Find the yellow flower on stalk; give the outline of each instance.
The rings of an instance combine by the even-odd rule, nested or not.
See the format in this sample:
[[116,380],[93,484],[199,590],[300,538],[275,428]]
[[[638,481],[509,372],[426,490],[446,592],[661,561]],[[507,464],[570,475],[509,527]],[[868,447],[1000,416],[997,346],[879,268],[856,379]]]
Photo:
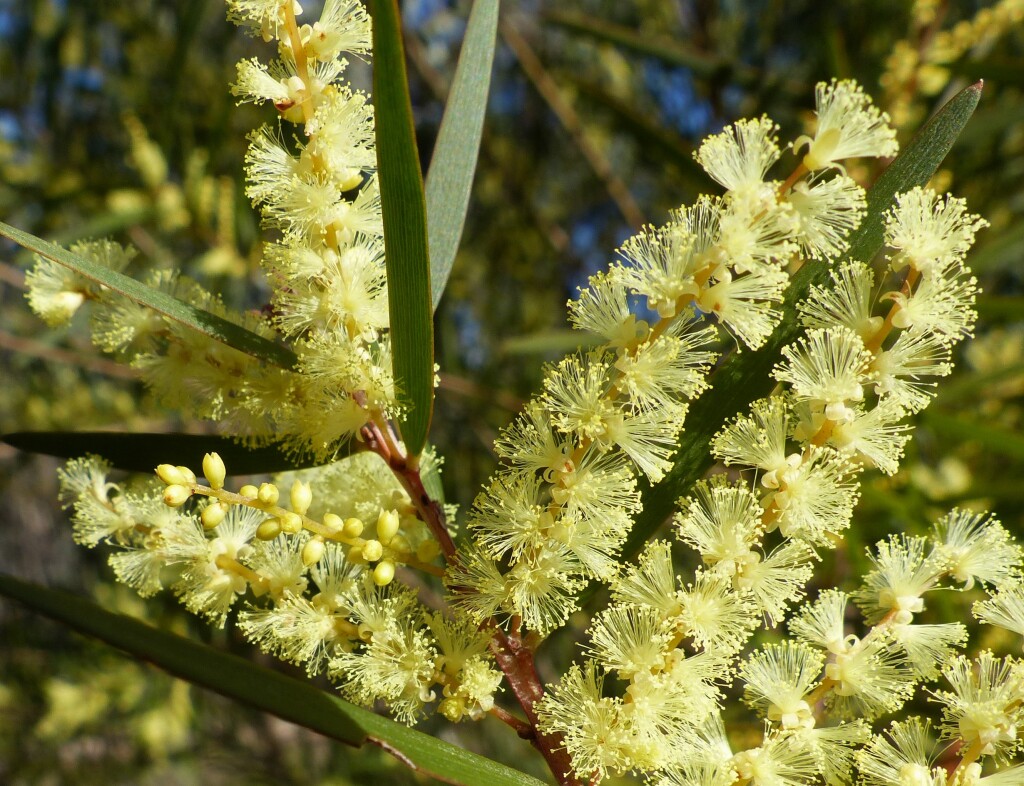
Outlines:
[[793,143],[795,153],[805,146],[807,150],[801,163],[812,172],[830,167],[843,168],[837,162],[854,157],[892,157],[898,152],[895,130],[890,126],[888,115],[880,111],[858,85],[851,80],[834,80],[829,83],[821,82],[816,85],[816,104],[817,126],[813,137],[801,136]]

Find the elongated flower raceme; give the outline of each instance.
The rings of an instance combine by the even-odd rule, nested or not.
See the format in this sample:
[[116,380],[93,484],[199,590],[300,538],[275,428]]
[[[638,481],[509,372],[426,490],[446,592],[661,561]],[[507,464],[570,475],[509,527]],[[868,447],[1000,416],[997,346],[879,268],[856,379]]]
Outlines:
[[[303,24],[298,3],[242,0],[229,3],[229,18],[277,46],[279,57],[267,64],[255,59],[241,60],[233,90],[240,100],[272,104],[278,119],[252,132],[246,160],[247,192],[278,240],[265,246],[263,259],[273,294],[268,316],[234,314],[196,284],[176,275],[155,277],[156,286],[268,337],[290,339],[299,358],[295,369],[270,370],[232,349],[185,330],[40,260],[32,276],[31,305],[51,322],[66,318],[84,301],[96,301],[94,339],[104,348],[128,356],[165,400],[219,420],[257,440],[272,434],[292,449],[313,453],[325,461],[369,423],[382,430],[399,409],[391,374],[385,270],[372,108],[366,96],[341,83],[348,53],[369,57],[370,20],[361,2],[326,0],[318,19]],[[453,722],[490,711],[501,677],[487,648],[490,637],[464,616],[429,612],[395,576],[404,565],[437,575],[439,547],[408,494],[382,459],[366,452],[342,462],[232,490],[226,486],[229,467],[214,453],[203,461],[204,485],[190,468],[161,464],[152,483],[131,489],[108,481],[109,465],[96,457],[72,461],[62,473],[65,499],[74,506],[75,538],[88,547],[107,542],[116,549],[109,561],[118,577],[145,596],[170,587],[190,610],[220,625],[239,606],[238,627],[262,648],[315,674],[326,672],[352,700],[369,705],[381,699],[402,719],[411,723],[432,704]],[[124,269],[132,254],[109,242],[82,246],[79,251],[111,269]],[[428,454],[420,471],[436,471]]]
[[[772,329],[771,288],[749,303],[745,323],[730,315],[709,292],[773,273],[772,257],[833,261],[832,286],[815,288],[801,309],[807,335],[785,349],[774,373],[779,388],[717,434],[712,451],[723,464],[752,471],[751,484],[721,474],[699,483],[677,519],[678,537],[697,552],[701,563],[692,582],[676,576],[669,544],[658,540],[611,580],[613,604],[593,622],[584,668],[575,667],[538,705],[542,729],[562,733],[580,779],[601,778],[610,773],[646,773],[660,786],[689,784],[853,782],[856,750],[872,740],[866,721],[901,708],[920,683],[938,678],[939,669],[968,639],[962,623],[919,624],[926,594],[959,581],[967,588],[985,571],[989,587],[1007,587],[975,612],[1009,629],[1024,629],[1011,619],[1022,607],[1014,592],[1021,575],[1021,547],[1005,543],[999,523],[980,519],[965,527],[956,511],[937,525],[934,537],[883,541],[871,557],[876,567],[852,596],[825,594],[791,621],[792,639],[740,656],[760,620],[776,626],[803,592],[821,550],[839,544],[858,497],[858,475],[869,466],[894,474],[910,431],[906,417],[926,407],[934,394],[934,378],[949,374],[951,349],[972,327],[975,284],[962,260],[983,220],[968,213],[962,201],[919,189],[900,196],[885,218],[891,270],[900,277],[889,286],[863,263],[842,260],[846,234],[857,224],[864,198],[846,174],[826,176],[846,156],[895,154],[895,141],[882,116],[850,82],[818,86],[818,130],[795,144],[809,150],[786,185],[758,186],[778,157],[766,138],[775,128],[767,118],[739,123],[702,145],[696,158],[730,193],[714,208],[727,212],[751,204],[768,213],[774,200],[792,212],[790,236],[766,232],[777,251],[758,254],[753,231],[717,245],[712,233],[665,254],[667,230],[627,242],[628,282],[663,317],[650,332],[670,332],[663,320],[678,313],[671,300],[691,301],[751,345]],[[979,689],[967,700],[942,692],[935,695],[948,706],[946,736],[970,744],[959,771],[976,777],[977,757],[1001,752],[997,740],[1014,738],[1012,712],[977,714],[993,700]],[[737,672],[748,702],[766,723],[762,745],[736,753],[724,739],[721,689]],[[1024,696],[1010,664],[986,678],[1007,709]],[[870,627],[862,638],[847,634],[847,604],[853,599]],[[624,681],[626,701],[609,698],[601,687],[606,675]],[[990,542],[994,563],[987,572],[968,555]],[[703,227],[737,226],[718,217],[698,223]],[[622,385],[612,378],[609,399],[620,400]],[[861,761],[866,775],[874,765],[867,748]],[[692,700],[696,685],[711,704]],[[605,309],[602,336],[613,336]],[[595,353],[624,351],[613,343]],[[567,431],[552,412],[556,431]],[[931,779],[928,759],[920,771]],[[670,718],[657,714],[675,706]]]
[[[352,0],[326,0],[319,18],[303,25],[296,17],[298,3],[242,1],[229,3],[229,17],[253,33],[278,44],[278,57],[267,64],[252,58],[239,62],[233,92],[243,101],[272,104],[278,119],[252,132],[246,157],[247,193],[261,212],[265,226],[280,233],[279,241],[267,244],[262,258],[273,294],[270,308],[261,313],[236,314],[194,282],[176,274],[155,274],[146,283],[268,338],[290,340],[299,359],[296,367],[287,371],[255,363],[245,355],[62,271],[55,263],[40,260],[29,277],[31,306],[53,325],[66,320],[85,302],[94,302],[94,342],[135,365],[160,399],[175,407],[189,409],[255,441],[283,439],[288,449],[313,453],[326,460],[371,420],[384,421],[400,411],[391,373],[384,254],[373,128],[373,110],[366,95],[343,84],[348,55],[367,57],[370,44],[369,17],[361,4]],[[108,242],[82,245],[78,251],[96,262],[119,272],[130,262],[133,253]]]
[[[633,485],[619,483],[621,500],[612,514],[585,500],[607,484],[580,487],[577,478],[605,476],[609,469],[657,482],[664,476],[684,425],[688,402],[704,391],[704,378],[717,356],[718,326],[750,349],[760,346],[780,319],[777,308],[789,279],[784,267],[802,253],[814,259],[836,254],[846,247],[845,236],[860,222],[865,202],[863,189],[844,175],[820,173],[809,179],[771,180],[767,174],[782,155],[773,121],[766,118],[739,122],[705,141],[696,154],[697,162],[728,191],[723,198],[702,197],[691,207],[680,207],[663,227],[647,227],[623,244],[618,262],[594,277],[569,306],[573,326],[597,335],[604,343],[549,368],[543,394],[498,442],[507,465],[478,498],[468,522],[477,535],[479,553],[452,574],[452,586],[475,586],[476,593],[457,593],[452,599],[483,619],[494,614],[521,618],[528,627],[545,634],[562,623],[575,608],[574,592],[587,580],[609,578],[639,500]],[[788,491],[789,527],[827,533],[812,507],[831,504],[841,516],[847,514],[856,496],[843,490],[822,502],[821,489],[834,483],[845,483],[846,466],[836,453],[821,453],[803,470],[802,497]],[[505,498],[510,489],[522,490],[529,501],[528,526],[522,508]],[[506,563],[480,581],[479,561],[491,558]],[[504,541],[527,525],[531,536],[510,550]],[[642,320],[628,304],[639,296],[653,316]],[[891,155],[893,140],[881,135],[874,155]],[[763,593],[773,580],[767,572],[756,581]],[[839,83],[844,92],[861,96],[851,84]],[[840,378],[832,386],[853,385],[857,379]],[[853,154],[840,146],[834,154],[840,159]],[[791,562],[792,552],[775,569],[776,574]],[[831,104],[818,110],[827,122]],[[867,359],[855,353],[851,362]]]

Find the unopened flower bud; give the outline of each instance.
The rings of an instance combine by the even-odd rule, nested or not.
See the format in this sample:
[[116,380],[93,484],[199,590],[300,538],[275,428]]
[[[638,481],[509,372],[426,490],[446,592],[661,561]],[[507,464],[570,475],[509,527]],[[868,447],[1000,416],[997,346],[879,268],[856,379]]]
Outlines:
[[352,517],[345,520],[343,532],[344,536],[350,538],[355,538],[360,536],[364,528],[363,522],[360,519]]
[[308,567],[317,563],[323,555],[325,550],[325,545],[324,540],[318,537],[314,537],[307,541],[302,550],[301,556],[303,564]]
[[256,531],[256,537],[260,540],[267,541],[272,540],[281,534],[281,528],[280,521],[274,517],[263,521],[258,527]]
[[169,485],[189,485],[186,476],[175,466],[168,464],[160,464],[156,469],[156,473],[163,482]]
[[163,500],[166,505],[173,507],[178,507],[188,500],[191,495],[190,489],[183,485],[168,485],[163,494]]
[[378,540],[368,540],[362,547],[361,552],[363,559],[370,563],[378,560],[383,556],[383,546]]
[[456,722],[460,721],[464,714],[464,703],[459,697],[450,697],[445,699],[438,705],[437,710],[441,715],[451,722]]
[[375,567],[372,574],[372,578],[375,585],[382,587],[387,586],[394,579],[395,571],[395,565],[389,560],[381,560]]
[[268,483],[263,483],[259,488],[257,495],[258,500],[266,505],[276,505],[279,499],[279,490],[274,484]]
[[312,493],[310,485],[297,479],[292,486],[290,494],[291,504],[292,510],[299,514],[305,514],[309,508],[312,501]]
[[176,468],[182,475],[185,479],[185,484],[195,484],[197,480],[195,473],[187,467],[178,465]]
[[378,540],[387,545],[394,537],[398,533],[400,525],[400,518],[398,513],[393,510],[381,511],[379,514],[376,527]]
[[332,535],[342,532],[344,527],[344,523],[340,517],[333,513],[326,513],[323,517],[322,522],[326,528],[330,530]]
[[201,519],[204,529],[212,529],[221,523],[225,517],[227,512],[227,506],[219,502],[213,502],[204,508],[201,514]]
[[256,499],[258,495],[258,490],[256,486],[248,484],[241,487],[238,492],[240,496],[250,499]]
[[303,525],[302,518],[297,514],[292,512],[288,512],[280,517],[282,531],[289,534],[296,534],[302,531]]
[[347,561],[353,564],[365,564],[366,561],[362,554],[363,544],[358,544],[352,546],[348,551],[346,557]]
[[411,547],[407,539],[402,534],[398,534],[387,544],[392,551],[406,556],[411,555],[412,551]]
[[210,485],[215,490],[219,490],[223,488],[226,472],[225,464],[218,453],[214,452],[205,454],[203,461],[203,473]]

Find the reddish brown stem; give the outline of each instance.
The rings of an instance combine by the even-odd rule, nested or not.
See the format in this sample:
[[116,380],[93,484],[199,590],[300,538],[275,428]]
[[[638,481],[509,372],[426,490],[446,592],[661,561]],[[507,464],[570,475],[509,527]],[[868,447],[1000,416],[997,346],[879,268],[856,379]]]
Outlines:
[[377,424],[372,421],[362,428],[361,434],[367,449],[378,454],[387,464],[409,495],[421,518],[437,541],[448,563],[455,557],[456,549],[446,525],[444,512],[442,506],[432,499],[424,487],[418,466],[412,465],[404,453],[394,451],[391,446],[396,444],[395,440],[388,438]]
[[439,503],[431,498],[424,486],[418,468],[409,466],[404,457],[393,456],[389,464],[396,477],[406,490],[423,520],[437,541],[447,562],[451,562],[456,557],[456,547],[447,528],[443,508]]
[[536,671],[532,651],[523,645],[519,639],[508,635],[501,628],[496,628],[491,643],[491,649],[510,687],[533,730],[531,742],[544,758],[552,772],[561,786],[582,786],[581,782],[573,772],[570,757],[563,744],[562,734],[543,734],[537,727],[537,717],[534,707],[543,695],[544,691]]
[[533,727],[529,724],[500,707],[494,705],[489,713],[514,729],[519,737],[523,739],[532,741],[535,735]]
[[[518,620],[511,635],[495,625],[490,645],[496,660],[526,717],[526,723],[506,713],[502,719],[514,728],[519,736],[530,741],[541,754],[561,786],[584,786],[572,771],[571,759],[563,744],[562,734],[542,734],[537,727],[537,717],[534,706],[544,694],[543,686],[536,670],[531,649],[524,645],[519,636]],[[442,506],[430,497],[423,484],[419,468],[402,453],[393,452],[388,448],[389,443],[376,424],[372,423],[363,428],[363,436],[367,446],[385,459],[395,476],[404,487],[423,520],[438,542],[447,562],[457,559],[456,548],[448,531]]]

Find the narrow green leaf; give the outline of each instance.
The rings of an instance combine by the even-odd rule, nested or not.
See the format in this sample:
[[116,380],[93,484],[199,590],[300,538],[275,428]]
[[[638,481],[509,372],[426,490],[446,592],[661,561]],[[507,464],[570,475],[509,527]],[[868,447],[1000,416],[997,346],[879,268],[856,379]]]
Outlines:
[[143,284],[123,274],[109,269],[46,240],[37,237],[0,221],[0,235],[7,237],[25,248],[65,267],[169,318],[262,361],[287,369],[295,365],[297,358],[292,351],[221,317],[205,311]]
[[940,385],[936,402],[940,406],[947,409],[960,402],[977,401],[1002,383],[1012,380],[1017,384],[1017,378],[1024,378],[1024,363],[1016,363],[985,372],[976,372],[960,374]]
[[422,480],[424,488],[427,492],[431,500],[443,505],[445,502],[445,494],[440,471],[440,464],[436,462],[431,462],[431,466],[424,472],[422,472]]
[[542,782],[530,776],[454,746],[330,695],[305,681],[287,676],[192,640],[150,626],[130,617],[106,611],[88,599],[0,574],[0,595],[18,602],[81,633],[92,636],[187,681],[354,747],[369,743],[379,745],[413,769],[455,786],[475,786],[484,782],[496,786],[543,786]]
[[426,204],[430,259],[432,307],[436,310],[451,271],[462,234],[477,162],[494,56],[499,4],[498,0],[476,0],[470,14],[457,67],[426,180]]
[[[979,295],[976,299],[975,307],[980,317],[987,322],[1000,320],[1019,321],[1024,314],[1024,297],[1018,296],[999,296]],[[972,264],[970,268],[974,269]]]
[[[812,285],[826,285],[830,281],[827,266],[812,262],[805,265],[793,278],[781,307],[783,317],[779,326],[762,348],[754,352],[733,353],[711,377],[711,387],[691,406],[673,468],[659,484],[642,488],[643,508],[624,546],[624,557],[632,557],[671,514],[679,498],[685,495],[711,465],[710,443],[715,433],[729,420],[747,409],[752,402],[769,394],[775,384],[770,372],[781,355],[781,349],[796,339],[802,331],[796,307],[805,299]],[[895,195],[926,184],[937,169],[971,116],[980,98],[981,83],[965,89],[947,103],[923,128],[883,173],[868,192],[868,212],[859,228],[850,238],[850,257],[865,261],[872,259],[883,246],[884,212],[893,204]]]
[[[77,223],[51,235],[50,242],[62,246],[84,239],[110,236],[130,227],[136,226],[150,219],[156,212],[153,207],[147,206],[97,214],[82,222]],[[18,264],[28,264],[32,251],[25,249],[14,258]]]
[[555,354],[561,356],[573,351],[580,347],[587,348],[600,344],[600,338],[590,333],[571,329],[565,330],[549,330],[505,339],[500,346],[500,352],[505,355]]
[[373,75],[377,152],[386,255],[393,363],[396,384],[408,408],[400,430],[410,455],[418,455],[425,445],[432,413],[434,368],[430,272],[424,191],[413,125],[397,0],[376,0],[372,3],[374,64]]
[[[163,433],[124,433],[91,431],[90,432],[16,432],[0,436],[3,442],[21,450],[64,458],[74,458],[93,453],[106,459],[117,469],[136,472],[152,472],[157,464],[164,463],[189,467],[198,472],[205,453],[216,451],[223,459],[231,475],[267,474],[320,465],[313,453],[297,454],[285,451],[282,442],[258,447],[247,447],[231,436]],[[339,449],[337,458],[350,455],[353,443],[345,443]]]
[[930,410],[922,413],[922,421],[935,432],[945,437],[965,442],[976,442],[981,444],[987,451],[1024,462],[1024,437],[997,425],[991,425],[973,418]]

